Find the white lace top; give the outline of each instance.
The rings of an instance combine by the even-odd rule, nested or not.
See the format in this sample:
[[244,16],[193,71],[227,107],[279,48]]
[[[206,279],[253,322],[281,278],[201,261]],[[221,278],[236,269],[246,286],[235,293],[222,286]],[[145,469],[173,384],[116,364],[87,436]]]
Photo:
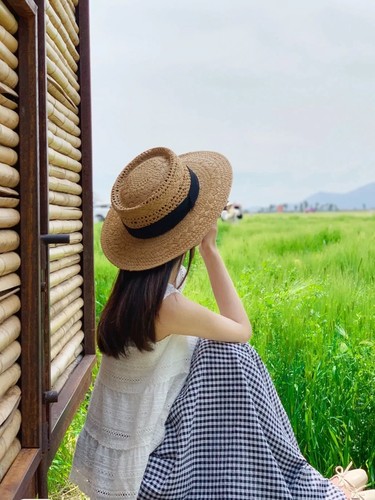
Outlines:
[[[86,494],[93,499],[136,499],[150,453],[162,442],[164,435],[164,426],[171,406],[181,389],[189,371],[191,358],[197,339],[193,337],[172,335],[156,343],[153,352],[140,352],[134,346],[128,356],[118,359],[103,355],[99,372],[92,395],[85,425],[78,440],[70,478]],[[178,291],[174,286],[169,284],[165,296]]]

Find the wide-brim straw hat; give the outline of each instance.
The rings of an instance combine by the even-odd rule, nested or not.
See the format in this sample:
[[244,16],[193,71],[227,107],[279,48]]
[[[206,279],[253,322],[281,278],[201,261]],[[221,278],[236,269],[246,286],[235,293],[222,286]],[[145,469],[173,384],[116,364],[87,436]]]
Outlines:
[[114,184],[111,195],[111,207],[103,224],[101,236],[101,243],[104,254],[118,268],[132,271],[150,269],[158,266],[184,254],[188,250],[198,245],[217,220],[227,203],[232,181],[232,169],[228,160],[219,153],[203,151],[186,153],[178,156],[169,149],[161,147],[148,150],[138,156],[121,171]]

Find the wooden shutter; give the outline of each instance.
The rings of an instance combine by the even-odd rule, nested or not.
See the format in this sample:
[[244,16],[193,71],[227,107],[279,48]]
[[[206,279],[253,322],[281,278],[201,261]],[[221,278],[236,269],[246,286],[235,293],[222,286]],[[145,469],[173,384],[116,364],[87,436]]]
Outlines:
[[0,0],[0,498],[6,500],[47,496],[47,471],[62,438],[91,381],[91,370],[95,361],[94,316],[93,243],[89,35],[88,0],[7,0]]
[[[41,466],[44,477],[62,438],[91,381],[92,366],[95,362],[94,313],[92,176],[89,52],[88,0],[39,0],[38,4],[39,30],[40,122],[41,208],[41,229],[45,245],[42,249],[42,265],[46,278],[46,286],[43,293],[44,358],[49,369],[45,371],[44,378],[45,412],[43,416],[47,435],[47,452]],[[39,492],[47,497],[45,483]]]
[[0,420],[3,448],[0,452],[0,498],[11,499],[34,494],[36,490],[36,472],[42,456],[40,424],[41,420],[40,363],[41,343],[40,316],[39,219],[38,191],[39,187],[38,171],[36,49],[36,5],[32,0],[4,2],[0,0],[0,248],[0,372]]

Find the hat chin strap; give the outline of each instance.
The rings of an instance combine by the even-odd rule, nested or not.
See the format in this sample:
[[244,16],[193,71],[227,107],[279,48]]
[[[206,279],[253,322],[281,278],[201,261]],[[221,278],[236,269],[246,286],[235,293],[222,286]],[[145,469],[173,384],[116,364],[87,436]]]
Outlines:
[[176,208],[161,219],[147,226],[140,228],[130,228],[124,224],[124,226],[131,236],[141,239],[147,239],[163,235],[164,234],[175,227],[180,222],[181,222],[194,206],[196,202],[199,192],[199,180],[195,173],[188,167],[190,175],[190,188],[186,197]]

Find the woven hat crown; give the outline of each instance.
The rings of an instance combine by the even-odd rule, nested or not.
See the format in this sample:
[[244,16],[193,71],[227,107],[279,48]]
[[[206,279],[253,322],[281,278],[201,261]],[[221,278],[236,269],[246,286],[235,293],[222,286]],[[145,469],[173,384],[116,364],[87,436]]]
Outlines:
[[111,197],[112,206],[126,226],[130,228],[139,228],[151,225],[164,217],[176,208],[187,195],[190,185],[190,177],[188,168],[174,152],[166,148],[155,148],[144,152],[138,156],[124,168],[117,178],[112,190]]

